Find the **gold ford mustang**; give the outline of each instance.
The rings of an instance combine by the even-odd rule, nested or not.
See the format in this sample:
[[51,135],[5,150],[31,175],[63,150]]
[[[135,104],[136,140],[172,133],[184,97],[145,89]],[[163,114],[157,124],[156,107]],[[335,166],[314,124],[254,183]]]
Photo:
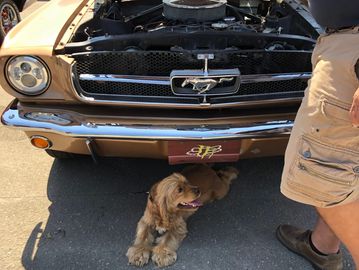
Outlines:
[[5,39],[0,52],[0,68],[5,76],[1,76],[0,81],[2,88],[16,98],[2,114],[1,121],[5,125],[23,130],[35,147],[44,149],[54,157],[63,158],[79,154],[102,156],[141,157],[167,159],[170,163],[227,162],[245,158],[283,154],[296,112],[311,74],[310,59],[315,40],[322,29],[317,25],[304,6],[297,1],[247,0],[236,1],[216,0],[122,0],[52,0],[16,26]]

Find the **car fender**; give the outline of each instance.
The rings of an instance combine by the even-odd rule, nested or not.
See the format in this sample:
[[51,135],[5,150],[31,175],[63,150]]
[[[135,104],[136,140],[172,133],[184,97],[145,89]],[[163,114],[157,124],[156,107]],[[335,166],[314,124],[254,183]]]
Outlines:
[[[5,56],[26,54],[51,56],[55,47],[65,32],[76,16],[78,16],[81,9],[87,4],[88,0],[52,0],[37,10],[28,17],[20,22],[6,37],[2,45],[0,52],[0,57]],[[34,29],[38,29],[38,31],[34,31]]]

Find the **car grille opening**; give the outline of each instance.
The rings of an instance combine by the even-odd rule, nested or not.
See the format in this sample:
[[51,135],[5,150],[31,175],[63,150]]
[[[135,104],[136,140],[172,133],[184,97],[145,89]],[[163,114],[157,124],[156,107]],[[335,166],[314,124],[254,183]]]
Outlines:
[[[78,94],[82,97],[93,98],[98,102],[106,101],[119,102],[169,104],[180,104],[199,105],[203,100],[203,95],[193,96],[176,96],[172,91],[170,84],[158,84],[149,81],[141,82],[136,80],[129,82],[106,79],[102,81],[98,80],[83,80],[79,77],[84,74],[104,74],[138,76],[156,78],[160,76],[169,77],[173,70],[199,70],[204,68],[204,60],[197,60],[197,53],[183,52],[153,51],[138,51],[134,52],[105,52],[83,53],[71,55],[75,61],[73,68],[74,85]],[[220,51],[214,53],[214,59],[209,61],[208,69],[240,69],[241,77],[256,76],[254,80],[241,82],[238,92],[227,95],[219,95],[206,98],[206,102],[217,105],[240,102],[262,101],[277,99],[302,98],[311,70],[311,51]],[[272,79],[277,75],[290,75],[287,77]],[[292,74],[306,74],[307,76],[289,76]]]

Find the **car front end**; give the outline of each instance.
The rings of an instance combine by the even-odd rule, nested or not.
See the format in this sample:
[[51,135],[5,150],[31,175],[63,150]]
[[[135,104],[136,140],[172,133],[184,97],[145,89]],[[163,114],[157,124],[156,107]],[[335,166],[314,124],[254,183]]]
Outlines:
[[[283,155],[298,107],[311,74],[311,55],[315,40],[321,30],[309,14],[306,8],[296,1],[245,1],[205,0],[196,2],[183,0],[83,1],[60,0],[51,2],[36,12],[31,20],[27,19],[18,25],[6,38],[0,53],[0,66],[6,75],[0,81],[3,89],[16,98],[2,114],[2,124],[24,130],[33,145],[57,156],[61,153],[76,154],[90,154],[95,159],[100,156],[140,157],[166,159],[172,164],[202,162],[229,162],[244,158],[278,155]],[[33,34],[29,31],[40,27],[45,30]]]

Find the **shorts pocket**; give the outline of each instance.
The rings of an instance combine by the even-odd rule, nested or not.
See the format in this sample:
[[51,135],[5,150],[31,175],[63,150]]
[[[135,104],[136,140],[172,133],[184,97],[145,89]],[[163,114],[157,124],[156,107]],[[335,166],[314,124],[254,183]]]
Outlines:
[[322,98],[322,111],[325,116],[330,119],[337,122],[341,122],[344,124],[351,124],[350,116],[349,113],[351,105],[338,100],[330,99],[332,98]]
[[294,192],[311,199],[315,201],[316,205],[320,205],[323,207],[333,206],[344,201],[355,190],[358,183],[359,165],[359,153],[339,147],[335,147],[321,142],[316,139],[309,136],[304,136],[300,139],[298,153],[292,165],[291,165],[288,177],[288,184]]

